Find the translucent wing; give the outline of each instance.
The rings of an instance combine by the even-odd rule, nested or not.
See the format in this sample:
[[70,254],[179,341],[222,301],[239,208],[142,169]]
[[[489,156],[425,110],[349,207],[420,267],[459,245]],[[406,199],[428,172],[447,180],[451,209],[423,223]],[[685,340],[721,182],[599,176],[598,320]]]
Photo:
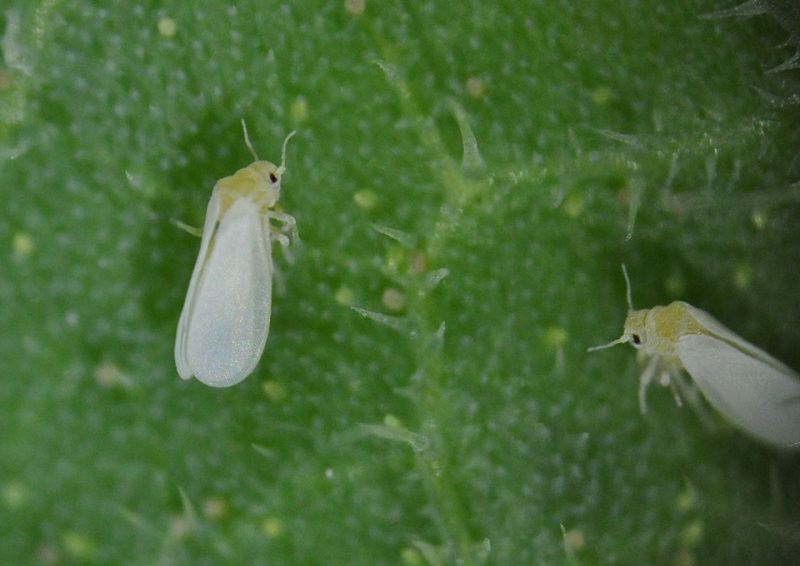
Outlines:
[[216,229],[206,241],[206,235],[210,229],[212,206],[210,202],[205,225],[203,241],[179,324],[176,346],[176,362],[180,375],[186,379],[192,375],[205,384],[216,387],[231,386],[245,379],[257,365],[267,340],[271,307],[272,264],[268,226],[262,219],[258,206],[248,199],[240,198],[235,201],[225,213]]
[[800,446],[800,377],[780,362],[726,329],[737,340],[760,354],[755,356],[746,348],[739,348],[715,335],[694,334],[681,337],[676,343],[676,352],[684,367],[697,384],[711,404],[745,432],[767,443],[781,447]]

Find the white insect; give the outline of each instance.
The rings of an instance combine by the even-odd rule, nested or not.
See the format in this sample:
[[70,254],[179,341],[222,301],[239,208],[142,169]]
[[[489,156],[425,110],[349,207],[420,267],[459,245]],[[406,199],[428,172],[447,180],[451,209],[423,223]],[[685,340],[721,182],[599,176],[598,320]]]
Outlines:
[[[295,218],[274,208],[280,196],[281,179],[286,170],[286,146],[294,131],[287,136],[282,147],[281,166],[259,160],[250,142],[245,124],[242,119],[245,141],[256,162],[216,182],[207,208],[199,254],[192,275],[178,326],[175,347],[175,361],[180,378],[189,379],[193,376],[203,383],[213,387],[227,387],[241,382],[254,370],[264,350],[270,324],[273,267],[272,258],[272,240],[286,246],[290,243],[287,235],[297,238]],[[281,226],[273,226],[272,220],[279,222]]]
[[800,375],[766,352],[744,340],[704,311],[680,301],[649,309],[633,310],[629,279],[623,265],[629,310],[621,337],[611,343],[588,349],[593,351],[628,342],[651,357],[641,376],[639,395],[641,411],[645,412],[645,389],[656,375],[662,383],[685,390],[685,383],[680,372],[685,369],[710,403],[740,429],[764,443],[783,448],[800,448]]

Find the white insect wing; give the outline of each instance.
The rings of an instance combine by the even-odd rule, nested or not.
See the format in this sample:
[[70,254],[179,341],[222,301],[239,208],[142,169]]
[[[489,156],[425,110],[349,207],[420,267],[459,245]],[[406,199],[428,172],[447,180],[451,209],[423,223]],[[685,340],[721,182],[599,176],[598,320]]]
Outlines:
[[[711,403],[734,423],[753,436],[772,445],[785,447],[796,446],[800,441],[800,380],[796,374],[787,368],[788,372],[777,369],[784,365],[778,362],[778,367],[773,366],[713,335],[693,334],[679,338],[676,345],[676,352],[684,367]],[[736,341],[755,348],[730,331],[725,329]],[[717,328],[708,328],[717,334]]]
[[[268,334],[271,306],[272,263],[270,238],[267,223],[262,221],[258,206],[248,199],[240,198],[233,202],[222,218],[206,254],[202,248],[187,299],[193,301],[183,309],[188,318],[185,322],[184,354],[191,373],[200,381],[213,387],[227,387],[240,382],[250,374],[257,364],[264,349]],[[204,233],[209,228],[207,219]]]
[[214,234],[214,229],[219,217],[219,213],[221,205],[219,193],[213,192],[207,208],[202,234],[201,246],[192,274],[189,286],[179,321],[175,349],[176,366],[180,377],[187,380],[193,376],[193,372],[187,356],[187,344],[190,320],[196,297],[196,289],[202,273],[207,258],[209,246]]
[[796,375],[793,370],[768,353],[748,342],[728,328],[708,313],[687,303],[682,303],[688,312],[702,325],[713,334],[731,343],[735,347],[752,356],[761,360],[781,372],[791,375]]

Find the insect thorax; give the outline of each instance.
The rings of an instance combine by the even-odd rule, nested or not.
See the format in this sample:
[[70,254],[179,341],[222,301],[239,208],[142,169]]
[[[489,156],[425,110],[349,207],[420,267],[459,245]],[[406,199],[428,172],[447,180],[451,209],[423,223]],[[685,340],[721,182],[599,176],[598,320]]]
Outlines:
[[218,190],[223,201],[223,207],[238,198],[249,198],[263,208],[272,208],[278,200],[280,195],[280,173],[278,167],[267,161],[257,161],[237,171],[233,175],[220,179],[214,190]]

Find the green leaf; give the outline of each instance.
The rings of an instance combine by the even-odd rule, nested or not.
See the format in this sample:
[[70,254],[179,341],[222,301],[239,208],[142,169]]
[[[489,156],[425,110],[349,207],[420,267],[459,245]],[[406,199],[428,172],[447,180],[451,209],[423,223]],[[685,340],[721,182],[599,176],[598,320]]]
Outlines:
[[[768,0],[757,10],[726,12],[733,4],[684,2],[668,7],[622,2],[194,2],[12,0],[1,11],[0,113],[2,378],[0,382],[0,549],[9,564],[542,564],[786,563],[800,551],[798,458],[760,446],[716,416],[715,433],[658,387],[649,392],[647,415],[638,412],[635,353],[623,349],[587,354],[585,348],[619,337],[626,309],[620,263],[628,265],[636,306],[648,307],[681,298],[713,314],[742,336],[799,369],[800,166],[796,70],[791,70],[798,34],[791,12]],[[278,274],[268,346],[255,373],[238,386],[218,390],[178,378],[173,359],[174,332],[200,242],[173,224],[200,226],[214,183],[252,162],[240,127],[244,118],[257,155],[276,162],[290,130],[280,206],[296,217],[303,245],[291,246],[292,262],[275,253]]]

